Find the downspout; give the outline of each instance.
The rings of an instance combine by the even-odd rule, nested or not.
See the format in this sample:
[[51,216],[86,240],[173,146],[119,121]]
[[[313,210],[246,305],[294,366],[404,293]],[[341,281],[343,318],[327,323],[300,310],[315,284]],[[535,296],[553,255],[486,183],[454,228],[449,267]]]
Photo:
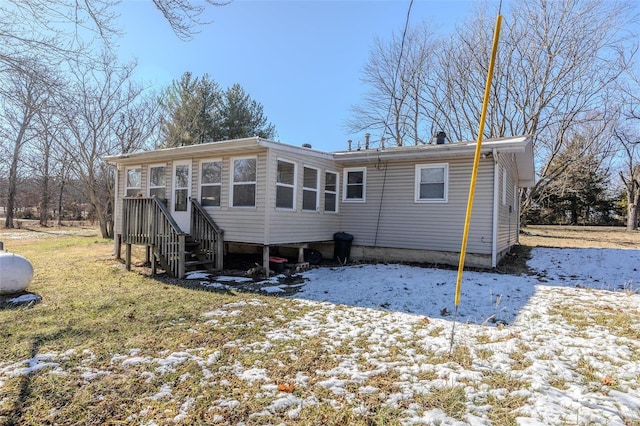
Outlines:
[[497,265],[497,250],[499,207],[499,186],[500,182],[499,175],[499,167],[498,154],[496,149],[494,148],[492,152],[494,161],[494,182],[493,207],[492,242],[491,265],[494,269]]

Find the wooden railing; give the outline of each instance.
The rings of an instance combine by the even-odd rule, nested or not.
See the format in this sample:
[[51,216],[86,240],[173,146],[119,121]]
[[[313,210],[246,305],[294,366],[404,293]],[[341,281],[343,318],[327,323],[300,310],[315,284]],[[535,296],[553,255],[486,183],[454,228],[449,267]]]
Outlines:
[[209,261],[215,263],[215,269],[219,270],[223,270],[223,255],[224,245],[223,231],[215,223],[200,204],[195,199],[191,199],[191,235],[194,241],[198,243],[200,247],[200,254],[204,256]]
[[127,269],[130,269],[131,259],[131,244],[150,246],[154,254],[152,260],[152,268],[155,272],[156,267],[155,262],[159,261],[161,265],[170,275],[183,279],[185,275],[185,243],[187,234],[183,232],[176,223],[163,203],[154,197],[151,198],[123,198],[122,235],[122,243],[126,244],[126,259]]

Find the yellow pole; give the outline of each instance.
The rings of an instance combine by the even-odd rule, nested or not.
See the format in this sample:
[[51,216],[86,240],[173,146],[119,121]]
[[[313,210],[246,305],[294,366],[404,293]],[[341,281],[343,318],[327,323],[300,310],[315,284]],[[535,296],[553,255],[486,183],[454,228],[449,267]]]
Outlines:
[[471,217],[477,177],[477,172],[480,156],[487,109],[491,88],[492,79],[500,31],[502,16],[499,14],[496,21],[491,57],[486,83],[478,134],[471,180],[465,222],[460,257],[457,277],[455,299],[455,303],[456,311],[459,304],[460,298],[461,284],[467,244],[469,227]]

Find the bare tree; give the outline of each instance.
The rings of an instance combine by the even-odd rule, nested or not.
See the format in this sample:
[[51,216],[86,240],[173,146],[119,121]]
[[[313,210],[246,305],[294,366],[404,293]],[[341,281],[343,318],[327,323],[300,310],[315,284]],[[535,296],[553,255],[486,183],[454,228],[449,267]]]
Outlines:
[[396,146],[424,144],[431,139],[430,122],[432,121],[428,104],[423,102],[423,95],[431,81],[434,53],[439,46],[431,26],[424,21],[421,25],[402,34],[392,34],[390,42],[386,42],[381,39],[376,39],[368,61],[363,70],[361,81],[370,88],[360,104],[352,106],[352,117],[346,124],[347,129],[353,133],[364,131],[374,132],[376,138],[390,139]]
[[[142,89],[132,83],[130,79],[134,68],[133,64],[118,67],[114,58],[105,53],[100,62],[95,64],[90,70],[78,64],[70,70],[74,80],[70,84],[70,95],[58,107],[63,115],[69,139],[63,146],[70,160],[73,174],[84,185],[91,206],[97,217],[102,236],[106,238],[112,237],[113,226],[111,214],[113,206],[113,171],[102,161],[102,157],[120,152],[122,142],[118,138],[116,128],[124,138],[126,133],[133,134],[131,130],[123,131],[123,113],[125,121],[130,107],[139,98]],[[137,139],[138,147],[146,141]],[[135,143],[132,139],[125,143]]]
[[0,92],[0,99],[2,103],[2,108],[0,112],[0,138],[9,142],[5,147],[9,159],[7,190],[7,200],[5,224],[6,228],[14,228],[15,201],[18,189],[19,170],[22,160],[22,154],[25,147],[37,134],[32,127],[38,113],[43,107],[49,95],[49,88],[46,84],[45,70],[38,74],[31,73],[25,74],[14,70],[10,73],[5,73],[4,83]]
[[628,231],[634,231],[638,229],[638,225],[640,202],[640,141],[637,126],[632,126],[628,124],[616,130],[615,135],[616,139],[619,143],[620,149],[621,166],[618,173],[623,183],[627,198],[627,219],[626,223]]

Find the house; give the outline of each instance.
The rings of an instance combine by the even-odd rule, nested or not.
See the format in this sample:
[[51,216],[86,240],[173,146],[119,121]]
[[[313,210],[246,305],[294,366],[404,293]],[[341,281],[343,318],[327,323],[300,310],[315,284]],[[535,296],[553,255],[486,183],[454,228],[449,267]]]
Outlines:
[[[342,231],[354,235],[351,259],[458,264],[459,255],[476,143],[469,142],[354,150],[331,153],[255,137],[111,156],[104,159],[117,168],[115,211],[117,254],[122,245],[142,244],[155,254],[151,258],[177,276],[183,276],[185,266],[180,253],[189,251],[188,244],[200,244],[198,259],[222,269],[222,252],[242,248],[261,252],[267,266],[271,246],[296,248],[300,259],[304,248],[314,248],[329,256],[332,252],[334,233]],[[518,189],[534,184],[534,165],[531,136],[487,140],[483,142],[467,249],[466,266],[494,267],[518,240],[519,230]]]

